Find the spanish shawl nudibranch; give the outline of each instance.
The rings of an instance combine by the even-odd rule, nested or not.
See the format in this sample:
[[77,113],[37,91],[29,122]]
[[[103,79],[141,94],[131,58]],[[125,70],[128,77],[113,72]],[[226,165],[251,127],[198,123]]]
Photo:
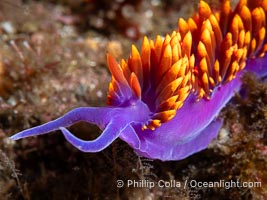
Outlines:
[[[163,38],[158,35],[155,41],[144,38],[140,54],[135,46],[132,46],[132,52],[127,61],[122,59],[119,65],[111,55],[107,55],[107,61],[112,77],[109,87],[107,102],[108,106],[99,108],[85,107],[77,108],[55,120],[39,126],[18,133],[10,138],[15,140],[31,136],[39,135],[60,129],[68,141],[78,149],[85,152],[97,152],[103,150],[119,137],[130,145],[139,155],[154,159],[167,160],[177,160],[182,159],[207,147],[211,140],[216,137],[222,125],[222,120],[216,117],[220,111],[241,86],[241,77],[246,71],[254,73],[260,77],[267,76],[267,55],[266,18],[267,0],[240,0],[235,9],[231,9],[230,0],[222,0],[220,10],[212,11],[207,2],[200,0],[198,12],[194,17],[187,20],[179,19],[178,24],[178,30]],[[103,130],[102,134],[96,139],[92,141],[85,141],[78,138],[65,128],[79,121],[84,121],[95,124]]]

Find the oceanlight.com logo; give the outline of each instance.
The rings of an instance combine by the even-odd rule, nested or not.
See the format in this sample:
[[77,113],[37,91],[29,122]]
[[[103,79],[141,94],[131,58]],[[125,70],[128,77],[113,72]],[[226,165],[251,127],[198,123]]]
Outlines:
[[204,181],[190,180],[186,179],[185,181],[181,182],[182,181],[172,180],[167,181],[163,180],[154,181],[148,180],[127,180],[125,181],[121,180],[117,180],[117,187],[120,188],[124,187],[133,188],[146,188],[151,189],[156,187],[161,188],[181,188],[185,189],[190,188],[200,188],[198,189],[205,188],[224,188],[227,190],[231,188],[252,188],[261,187],[261,182],[241,182],[238,180],[231,180],[227,181],[223,180],[215,181]]
[[233,188],[248,188],[261,187],[261,182],[240,182],[239,180],[233,181],[234,180],[227,181],[223,180],[211,182],[205,182],[193,180],[190,180],[188,184],[189,187],[194,188],[224,188],[228,190],[228,189]]

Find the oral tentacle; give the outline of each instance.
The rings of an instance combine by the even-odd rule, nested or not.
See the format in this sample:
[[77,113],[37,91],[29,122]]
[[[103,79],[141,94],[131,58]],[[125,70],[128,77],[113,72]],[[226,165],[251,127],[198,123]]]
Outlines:
[[39,126],[22,131],[10,137],[11,139],[16,140],[32,136],[41,135],[57,130],[62,127],[67,127],[72,125],[77,122],[82,121],[98,125],[100,129],[103,129],[108,122],[109,118],[109,116],[113,110],[114,109],[108,108],[95,108],[85,107],[81,107],[73,110],[67,113],[61,117],[52,121]]
[[64,127],[60,127],[60,129],[68,142],[72,144],[75,147],[84,152],[98,152],[104,149],[110,145],[115,139],[117,139],[127,126],[129,124],[126,122],[123,124],[115,122],[118,120],[114,119],[108,124],[99,137],[94,140],[90,141],[87,141],[80,139],[74,135]]

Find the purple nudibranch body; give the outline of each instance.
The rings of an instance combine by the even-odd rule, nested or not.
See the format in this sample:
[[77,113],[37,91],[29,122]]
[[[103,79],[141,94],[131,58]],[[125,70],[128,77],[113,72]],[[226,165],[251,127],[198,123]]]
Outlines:
[[[44,134],[60,129],[67,141],[83,152],[97,152],[103,150],[119,137],[130,145],[138,155],[153,159],[165,160],[180,160],[206,148],[217,135],[222,125],[222,119],[218,118],[219,112],[240,88],[242,75],[247,72],[256,74],[259,78],[267,75],[266,37],[265,32],[260,34],[261,29],[244,42],[240,42],[242,35],[249,32],[243,23],[244,33],[240,30],[237,39],[233,36],[236,32],[231,25],[234,21],[234,17],[228,19],[228,23],[224,27],[221,21],[215,17],[205,2],[200,1],[199,14],[191,21],[179,21],[179,25],[185,23],[183,27],[179,26],[179,31],[166,36],[163,42],[159,37],[156,41],[148,41],[146,37],[143,43],[141,56],[136,48],[132,46],[132,54],[128,61],[122,60],[121,64],[117,64],[113,58],[108,55],[108,64],[113,77],[109,87],[108,106],[99,108],[87,107],[77,108],[55,120],[39,126],[28,129],[11,136],[13,140]],[[79,121],[83,121],[97,125],[103,132],[99,137],[91,141],[85,141],[78,138],[71,133],[66,128]],[[248,6],[240,3],[231,15],[239,15],[242,23],[242,6]],[[259,7],[265,12],[264,1]],[[206,37],[207,33],[211,39],[209,44]],[[264,36],[262,41],[258,39],[258,35]],[[265,29],[266,24],[264,20],[261,26]],[[251,42],[255,38],[256,46]],[[230,40],[232,45],[227,46]],[[252,21],[250,26],[254,27]],[[248,8],[254,12],[253,8]],[[197,33],[202,37],[197,37]],[[209,50],[213,50],[210,55]],[[196,26],[192,25],[193,21]]]
[[[139,155],[154,159],[167,160],[179,160],[188,157],[190,155],[206,148],[211,141],[217,136],[222,124],[222,120],[217,118],[220,111],[236,92],[240,89],[241,83],[240,79],[243,73],[239,73],[237,77],[229,83],[217,88],[210,100],[202,99],[196,103],[196,98],[193,94],[188,98],[181,109],[177,111],[176,116],[171,120],[163,124],[154,130],[142,130],[141,125],[149,118],[150,112],[148,108],[142,101],[138,100],[129,106],[120,108],[112,107],[96,108],[84,107],[74,109],[60,118],[40,126],[25,130],[11,137],[15,140],[31,136],[39,135],[60,129],[68,141],[77,148],[85,152],[97,152],[102,150],[112,143],[116,139],[119,137],[130,145]],[[103,131],[100,137],[93,141],[84,141],[74,136],[65,128],[79,121],[84,121],[98,125]],[[259,76],[267,76],[267,56],[263,58],[248,61],[246,71],[252,72]]]

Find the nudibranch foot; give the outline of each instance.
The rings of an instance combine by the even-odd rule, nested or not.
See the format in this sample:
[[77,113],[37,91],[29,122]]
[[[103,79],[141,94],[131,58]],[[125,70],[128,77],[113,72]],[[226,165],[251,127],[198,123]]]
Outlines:
[[208,125],[205,129],[198,133],[196,137],[192,139],[189,140],[189,141],[182,144],[177,145],[174,149],[171,156],[170,157],[171,160],[178,160],[183,159],[193,154],[202,150],[206,149],[207,147],[214,138],[216,138],[217,134],[218,134],[223,122],[223,120],[219,119],[215,119],[213,122]]
[[189,138],[185,141],[181,141],[177,143],[167,150],[166,149],[169,144],[165,144],[163,140],[161,145],[155,142],[155,143],[150,142],[150,143],[142,146],[147,146],[148,147],[143,149],[143,148],[135,150],[138,155],[146,157],[155,159],[159,159],[163,161],[178,160],[184,159],[185,158],[189,156],[206,148],[210,143],[217,135],[222,125],[223,120],[219,119],[216,119],[210,123],[204,130],[198,131],[200,132],[193,134],[196,135],[192,138]]

